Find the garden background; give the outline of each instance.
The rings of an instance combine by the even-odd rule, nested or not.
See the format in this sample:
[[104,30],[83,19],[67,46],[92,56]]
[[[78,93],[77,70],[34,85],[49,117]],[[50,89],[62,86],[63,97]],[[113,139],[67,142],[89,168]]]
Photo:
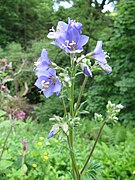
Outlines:
[[[24,179],[24,173],[26,179],[41,179],[50,180],[54,179],[63,180],[70,179],[70,164],[66,144],[64,140],[56,136],[48,140],[47,136],[53,123],[49,120],[54,114],[59,115],[63,115],[61,100],[53,95],[49,100],[39,93],[37,88],[34,85],[36,79],[34,71],[34,63],[40,55],[42,48],[46,48],[50,59],[54,62],[63,67],[70,63],[63,51],[54,46],[50,46],[50,40],[46,37],[49,31],[52,27],[56,27],[58,21],[62,21],[67,22],[68,17],[82,23],[83,25],[83,33],[90,37],[89,42],[84,48],[84,54],[86,54],[94,49],[97,40],[103,40],[103,49],[109,53],[110,58],[108,61],[113,70],[111,74],[105,75],[101,72],[97,72],[91,80],[87,83],[87,87],[83,96],[83,101],[87,97],[85,102],[83,111],[80,113],[81,121],[76,133],[77,137],[75,142],[78,160],[81,164],[87,155],[93,143],[101,123],[94,120],[94,112],[105,115],[105,110],[108,99],[117,104],[121,103],[125,108],[120,112],[118,124],[107,124],[104,129],[101,137],[93,156],[92,161],[89,165],[91,169],[91,179],[96,178],[100,180],[135,180],[135,174],[135,99],[135,19],[135,0],[69,0],[71,7],[61,6],[61,0],[28,0],[1,0],[0,3],[0,64],[0,69],[2,73],[2,67],[6,67],[4,74],[0,73],[0,135],[0,153],[2,152],[2,148],[6,137],[12,126],[11,119],[16,119],[16,120],[6,144],[0,165],[0,180],[15,179]],[[21,141],[26,138],[27,144],[26,156],[23,160],[24,145]],[[76,92],[76,99],[78,96],[80,87],[80,83],[84,76],[75,83],[78,88]],[[113,12],[106,10],[106,6],[112,5]],[[83,178],[87,180],[88,176]]]

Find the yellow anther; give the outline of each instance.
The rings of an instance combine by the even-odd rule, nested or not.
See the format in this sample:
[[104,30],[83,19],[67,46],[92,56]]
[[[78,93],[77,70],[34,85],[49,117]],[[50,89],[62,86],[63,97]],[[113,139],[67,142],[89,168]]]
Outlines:
[[49,86],[48,87],[49,83],[50,82],[45,82],[45,80],[42,80],[41,84],[46,90]]
[[34,65],[37,66],[42,63],[40,62],[34,62]]
[[68,44],[72,46],[77,44],[76,43],[76,42],[72,40],[72,43]]
[[61,30],[63,27],[64,26],[59,26],[58,25],[57,30]]

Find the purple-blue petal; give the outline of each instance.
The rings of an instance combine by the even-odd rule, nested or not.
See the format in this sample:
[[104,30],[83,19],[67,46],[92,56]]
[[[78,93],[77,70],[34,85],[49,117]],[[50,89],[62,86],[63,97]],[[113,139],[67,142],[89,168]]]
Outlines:
[[36,86],[40,89],[44,88],[43,87],[41,83],[44,79],[46,82],[47,78],[44,76],[40,76],[36,81],[34,85]]
[[41,53],[42,62],[43,61],[44,61],[48,63],[49,65],[51,62],[49,58],[48,59],[48,54],[46,50],[47,49],[43,49]]
[[104,70],[105,74],[110,74],[112,71],[112,67],[107,64],[99,63],[99,64],[103,70]]
[[102,49],[102,41],[97,41],[97,44],[93,52],[93,54],[92,58],[93,58],[99,62],[97,63],[102,63],[103,64],[107,63],[106,56]]
[[50,131],[50,132],[48,136],[48,138],[52,138],[50,137],[54,136],[54,130]]
[[88,42],[89,38],[89,37],[85,35],[81,35],[78,42],[78,48],[83,46]]
[[54,94],[53,89],[54,85],[51,84],[47,89],[44,90],[46,91],[43,91],[44,96],[47,98],[53,95]]
[[97,41],[96,48],[95,46],[94,53],[97,54],[98,54],[102,52],[102,41]]
[[83,70],[86,75],[92,77],[92,73],[90,69],[86,64],[84,67],[84,70]]
[[61,83],[57,78],[55,85],[53,89],[53,92],[57,93],[55,94],[58,95],[60,93],[62,84]]

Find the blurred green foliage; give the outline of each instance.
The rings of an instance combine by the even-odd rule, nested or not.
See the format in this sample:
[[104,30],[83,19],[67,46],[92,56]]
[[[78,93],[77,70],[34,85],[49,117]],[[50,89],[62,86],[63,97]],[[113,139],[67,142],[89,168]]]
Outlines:
[[[26,118],[26,123],[20,121],[16,121],[14,128],[7,142],[6,148],[0,165],[0,176],[2,180],[11,179],[20,179],[24,177],[24,169],[25,167],[26,172],[26,179],[44,179],[44,178],[49,180],[54,179],[58,180],[62,179],[67,180],[72,179],[71,176],[70,162],[68,153],[68,149],[66,143],[65,138],[58,136],[48,139],[46,138],[50,128],[50,124],[37,124],[37,122],[33,122],[30,118]],[[133,172],[135,165],[135,151],[134,153],[135,145],[133,140],[135,133],[134,129],[130,126],[125,127],[118,124],[112,128],[110,125],[106,125],[100,140],[95,151],[91,162],[84,173],[83,179],[86,179],[88,171],[90,176],[89,179],[91,180],[95,178],[100,180],[109,179],[118,179],[133,180],[134,178]],[[93,144],[99,128],[100,124],[95,121],[90,121],[86,119],[81,119],[81,125],[76,129],[75,134],[76,139],[75,142],[75,152],[77,161],[80,169],[81,168]],[[0,123],[0,130],[1,134],[0,139],[0,144],[2,145],[11,125],[9,121],[5,121]],[[23,147],[22,140],[26,138],[27,144],[26,156],[24,162],[25,166],[22,167],[22,163]],[[1,150],[2,146],[0,148],[0,154]]]
[[125,107],[120,114],[120,118],[123,122],[124,119],[126,123],[134,123],[135,111],[134,106],[135,108],[135,90],[134,92],[135,84],[135,73],[134,69],[135,63],[134,59],[135,45],[135,36],[134,32],[135,28],[134,24],[135,24],[134,16],[135,10],[135,1],[131,0],[127,1],[121,0],[117,7],[117,11],[113,13],[114,25],[110,38],[110,40],[106,42],[104,47],[102,48],[110,54],[110,59],[108,59],[108,63],[112,66],[113,70],[110,75],[105,75],[101,73],[95,76],[90,85],[89,91],[85,93],[90,96],[87,100],[88,104],[86,108],[92,114],[95,112],[102,113],[107,101],[110,100],[115,103],[121,103]]
[[53,1],[51,0],[39,0],[41,1],[35,0],[28,0],[30,1],[22,0],[10,0],[4,1],[6,0],[1,0],[0,3],[0,17],[1,15],[0,24],[0,41],[2,46],[4,47],[8,43],[14,41],[20,43],[26,48],[28,44],[29,40],[36,39],[44,38],[44,34],[47,33],[47,29],[49,29],[51,25],[52,27],[53,17],[54,13],[52,5],[53,5]]
[[[0,49],[0,58],[6,58],[8,61],[13,63],[14,72],[17,73],[23,64],[21,71],[17,76],[17,90],[20,97],[25,96],[27,97],[30,103],[34,104],[42,101],[38,92],[38,88],[33,87],[36,79],[33,69],[34,69],[33,63],[40,55],[42,48],[46,48],[50,59],[54,62],[63,67],[69,64],[68,58],[63,51],[59,50],[56,46],[50,45],[51,41],[46,38],[48,30],[60,20],[67,22],[67,18],[70,13],[70,18],[79,21],[83,24],[83,33],[90,37],[89,43],[84,47],[84,54],[93,50],[97,40],[103,40],[103,49],[111,54],[108,62],[113,68],[113,72],[109,75],[105,75],[101,72],[95,75],[93,79],[90,79],[87,88],[86,94],[84,94],[83,101],[88,95],[86,109],[89,113],[88,117],[92,118],[95,112],[104,114],[104,109],[108,100],[110,100],[115,103],[120,103],[125,106],[124,110],[121,112],[120,119],[133,122],[135,114],[134,108],[135,104],[134,96],[134,86],[135,82],[134,77],[134,54],[135,48],[134,22],[135,2],[132,0],[127,1],[123,0],[119,1],[115,11],[113,13],[107,12],[103,13],[104,6],[100,3],[95,3],[95,7],[92,3],[92,1],[79,1],[73,0],[73,7],[66,9],[60,5],[58,11],[53,10],[53,1],[43,1],[32,0],[28,2],[24,1],[12,1],[1,1],[0,13],[2,18],[0,20],[2,36],[0,36],[1,44],[3,48]],[[14,81],[7,84],[10,88],[12,95],[16,95]],[[76,84],[78,88],[76,91],[76,97],[78,96],[80,85],[83,80],[83,76],[79,79],[78,79]],[[27,44],[24,43],[24,25],[26,23],[26,34]],[[57,102],[52,106],[57,110]],[[26,84],[28,88],[28,92],[24,95],[26,88]],[[47,109],[52,109],[49,105],[45,104]],[[12,26],[7,26],[7,22],[11,22]],[[55,97],[53,101],[57,101]],[[53,109],[51,114],[54,114]]]

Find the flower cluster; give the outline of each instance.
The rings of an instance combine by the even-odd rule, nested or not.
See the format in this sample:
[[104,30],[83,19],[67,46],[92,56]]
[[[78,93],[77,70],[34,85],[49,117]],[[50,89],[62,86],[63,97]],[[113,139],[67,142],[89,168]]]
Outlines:
[[55,39],[55,41],[51,43],[59,47],[68,53],[81,53],[79,52],[83,51],[83,47],[88,41],[89,37],[81,34],[82,28],[82,24],[74,21],[75,20],[70,20],[70,17],[68,20],[68,24],[64,23],[66,22],[59,21],[57,27],[56,26],[56,31],[53,29],[50,30],[53,31],[49,33],[47,37],[53,39]]
[[[72,54],[79,53],[83,51],[83,46],[88,42],[89,38],[88,36],[80,34],[82,33],[82,24],[68,18],[68,24],[62,21],[59,21],[55,31],[53,27],[48,34],[47,37],[55,40],[50,44],[53,44],[59,47],[66,52]],[[56,70],[50,66],[53,64],[48,57],[48,52],[44,49],[43,48],[40,58],[35,62],[36,68],[36,74],[38,78],[35,84],[41,91],[45,96],[47,98],[54,94],[59,95],[59,94],[61,90],[61,83],[56,75]],[[112,69],[107,63],[106,56],[102,49],[102,41],[98,41],[96,47],[92,52],[87,54],[81,58],[78,58],[78,63],[80,66],[84,74],[88,76],[92,77],[92,72],[90,67],[90,60],[88,60],[89,62],[85,62],[84,59],[88,57],[96,60],[96,64],[100,66],[104,71],[107,74],[111,73]]]
[[13,112],[14,117],[17,119],[19,119],[24,120],[26,117],[26,113],[24,111],[20,111],[16,110]]
[[55,69],[54,69],[50,66],[51,64],[51,62],[49,58],[48,59],[48,54],[46,50],[44,48],[41,53],[41,57],[36,61],[38,62],[35,62],[36,68],[36,74],[38,78],[35,84],[35,86],[37,86],[42,91],[46,98],[50,97],[52,94],[56,93],[57,96],[60,93],[61,89],[61,83],[56,75],[56,73]]
[[[102,49],[102,41],[97,41],[97,45],[93,51],[85,55],[83,55],[77,59],[76,54],[77,53],[81,53],[83,50],[83,46],[88,42],[89,38],[88,36],[84,35],[82,35],[82,24],[79,22],[77,22],[68,18],[68,23],[62,22],[64,21],[59,21],[57,26],[56,27],[56,31],[53,26],[52,28],[48,34],[47,37],[54,40],[51,44],[53,44],[57,46],[63,50],[67,53],[72,54],[71,62],[72,66],[76,66],[77,67],[74,73],[72,74],[71,71],[75,68],[71,67],[72,70],[67,73],[65,70],[64,70],[63,77],[61,72],[61,78],[65,83],[69,83],[71,86],[71,82],[73,78],[72,75],[75,74],[77,73],[78,67],[81,67],[81,72],[82,70],[85,75],[91,77],[93,76],[92,72],[92,68],[90,59],[94,59],[95,61],[94,67],[95,66],[99,66],[107,74],[111,73],[112,69],[107,63],[106,56],[106,55]],[[59,95],[59,94],[61,90],[62,83],[61,83],[56,75],[56,69],[58,68],[63,70],[61,67],[59,67],[50,60],[47,53],[46,49],[43,49],[40,57],[35,64],[36,66],[35,71],[36,75],[38,78],[35,83],[35,86],[37,86],[45,96],[47,98],[54,94]],[[48,136],[48,138],[50,138],[59,132],[60,128],[60,124],[55,124],[52,128]],[[67,78],[69,82],[65,81],[66,74],[69,77]],[[63,88],[65,87],[64,85]]]

